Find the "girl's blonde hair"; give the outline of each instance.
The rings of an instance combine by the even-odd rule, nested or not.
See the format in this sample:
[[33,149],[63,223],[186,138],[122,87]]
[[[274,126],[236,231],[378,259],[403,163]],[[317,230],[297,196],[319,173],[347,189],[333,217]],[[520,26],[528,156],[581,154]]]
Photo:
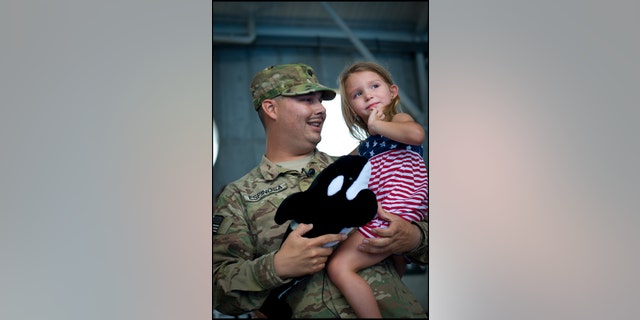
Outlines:
[[[394,84],[391,75],[387,70],[377,63],[364,61],[366,62],[356,62],[345,68],[341,73],[339,77],[339,87],[341,98],[341,107],[343,116],[351,135],[358,140],[365,140],[368,135],[368,128],[366,119],[362,119],[356,114],[347,94],[345,85],[348,78],[353,73],[365,71],[369,71],[377,73],[383,80],[386,84],[390,86]],[[385,121],[391,121],[394,115],[400,112],[399,109],[400,98],[398,94],[391,102],[390,105],[383,108],[383,112],[385,116]]]

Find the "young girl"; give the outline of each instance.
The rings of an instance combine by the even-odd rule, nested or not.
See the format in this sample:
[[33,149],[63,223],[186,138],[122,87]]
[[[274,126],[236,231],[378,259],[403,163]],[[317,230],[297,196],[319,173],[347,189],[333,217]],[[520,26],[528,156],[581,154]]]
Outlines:
[[[380,206],[385,210],[399,216],[408,221],[421,221],[428,215],[428,178],[421,145],[425,138],[424,129],[409,114],[398,112],[399,96],[399,87],[393,83],[390,73],[379,65],[371,62],[358,62],[348,67],[341,73],[339,80],[343,115],[351,134],[362,142],[352,154],[357,153],[368,158],[372,166],[369,188],[375,193]],[[373,229],[387,227],[390,223],[377,217],[369,223],[349,235],[348,239],[341,243],[332,256],[327,267],[328,273],[334,284],[340,289],[359,318],[380,318],[381,316],[374,293],[369,285],[356,273],[361,269],[375,264],[385,259],[386,255],[365,253],[356,249],[365,237],[377,237]],[[394,255],[394,263],[401,276],[407,263],[402,256]]]

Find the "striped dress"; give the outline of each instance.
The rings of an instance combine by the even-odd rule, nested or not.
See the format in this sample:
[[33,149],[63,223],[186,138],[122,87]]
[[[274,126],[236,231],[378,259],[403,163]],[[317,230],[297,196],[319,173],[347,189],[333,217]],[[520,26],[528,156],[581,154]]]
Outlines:
[[[409,145],[400,143],[379,135],[371,135],[358,148],[359,154],[366,157],[372,165],[371,174],[368,186],[376,195],[378,201],[385,210],[398,215],[408,221],[421,221],[428,215],[428,176],[426,167],[423,157],[423,147],[419,145]],[[376,228],[385,228],[390,223],[376,217],[366,225],[358,229],[360,233],[369,238],[378,237],[370,230]]]

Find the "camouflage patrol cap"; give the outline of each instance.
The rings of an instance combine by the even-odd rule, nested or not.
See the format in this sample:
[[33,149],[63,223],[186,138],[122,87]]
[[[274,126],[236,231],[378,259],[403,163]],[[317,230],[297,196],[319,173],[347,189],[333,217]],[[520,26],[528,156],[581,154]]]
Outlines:
[[271,66],[266,68],[255,75],[251,84],[250,89],[252,95],[254,108],[257,110],[265,99],[270,99],[280,95],[285,96],[292,96],[322,91],[322,100],[331,100],[335,98],[336,94],[335,90],[320,84],[319,84],[313,68],[304,64],[282,64],[284,65]]

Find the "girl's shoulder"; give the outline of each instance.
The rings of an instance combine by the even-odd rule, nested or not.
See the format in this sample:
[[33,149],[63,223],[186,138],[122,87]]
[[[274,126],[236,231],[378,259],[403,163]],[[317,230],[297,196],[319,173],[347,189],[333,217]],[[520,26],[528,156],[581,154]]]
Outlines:
[[413,117],[410,114],[401,112],[396,114],[395,114],[391,120],[391,121],[404,122],[410,121],[414,121]]

